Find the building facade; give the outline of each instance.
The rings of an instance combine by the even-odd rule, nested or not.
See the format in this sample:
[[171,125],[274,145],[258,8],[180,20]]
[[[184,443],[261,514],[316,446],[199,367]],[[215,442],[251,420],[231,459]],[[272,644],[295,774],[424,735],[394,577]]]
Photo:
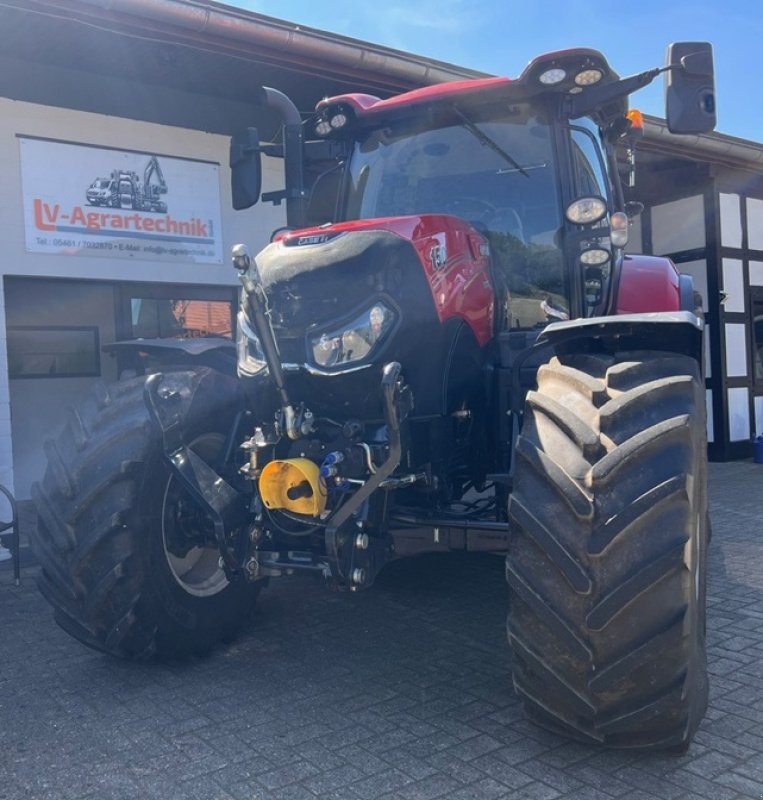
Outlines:
[[654,119],[648,124],[643,156],[637,172],[637,194],[647,205],[632,231],[630,250],[669,256],[682,272],[691,274],[702,298],[705,321],[705,365],[707,400],[709,456],[716,460],[747,458],[751,453],[750,439],[763,431],[763,146],[719,133],[700,137],[673,137],[685,142],[668,140],[664,126]]
[[[144,3],[53,0],[33,4],[11,1],[0,9],[0,27],[5,33],[0,46],[0,228],[4,245],[0,294],[0,481],[23,500],[45,468],[44,441],[58,432],[68,412],[101,381],[114,382],[132,366],[101,349],[112,342],[140,337],[232,335],[239,284],[228,255],[233,244],[243,240],[256,252],[285,221],[283,206],[263,204],[245,212],[232,211],[228,162],[229,136],[255,124],[264,142],[278,136],[279,120],[260,105],[261,85],[282,89],[308,113],[322,96],[360,88],[384,96],[432,81],[474,75],[469,71],[205,2]],[[281,161],[264,158],[263,192],[283,188]]]

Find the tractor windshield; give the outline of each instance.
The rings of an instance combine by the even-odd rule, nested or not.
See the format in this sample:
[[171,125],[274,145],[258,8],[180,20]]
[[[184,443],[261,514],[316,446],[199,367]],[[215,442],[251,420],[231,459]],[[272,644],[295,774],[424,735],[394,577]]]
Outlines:
[[567,316],[568,301],[558,233],[562,222],[552,131],[541,110],[526,103],[495,109],[465,112],[453,107],[436,115],[423,113],[371,130],[354,142],[344,199],[345,219],[359,219],[429,213],[451,214],[465,219],[486,236],[491,246],[496,285],[501,295],[503,326],[530,327]]

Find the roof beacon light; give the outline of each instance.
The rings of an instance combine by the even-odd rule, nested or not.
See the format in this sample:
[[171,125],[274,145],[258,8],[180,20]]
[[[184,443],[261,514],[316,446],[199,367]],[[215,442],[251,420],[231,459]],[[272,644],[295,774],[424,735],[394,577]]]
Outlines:
[[631,125],[627,135],[633,138],[639,138],[643,136],[644,130],[644,121],[642,112],[637,109],[632,109],[627,112],[626,118],[630,121]]
[[592,68],[582,70],[574,78],[575,83],[579,86],[587,86],[592,85],[600,81],[603,77],[603,73],[600,69]]
[[555,68],[551,68],[541,73],[538,78],[540,83],[550,87],[563,81],[567,75],[566,71],[561,68],[557,67]]

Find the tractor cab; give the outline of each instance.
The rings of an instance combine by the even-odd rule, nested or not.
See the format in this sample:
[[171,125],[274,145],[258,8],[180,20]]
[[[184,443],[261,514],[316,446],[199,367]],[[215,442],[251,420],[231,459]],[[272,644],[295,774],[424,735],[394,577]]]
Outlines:
[[[617,304],[613,292],[628,236],[629,216],[637,204],[626,204],[617,163],[618,151],[631,154],[643,129],[639,114],[627,114],[627,95],[664,72],[667,76],[668,126],[675,132],[711,131],[715,123],[711,56],[705,43],[682,43],[670,47],[667,66],[621,79],[598,51],[582,48],[543,55],[533,60],[517,79],[494,78],[426,87],[384,101],[368,95],[350,94],[322,100],[308,129],[314,140],[296,145],[286,137],[287,180],[303,178],[290,159],[319,174],[305,203],[306,191],[288,186],[282,196],[291,208],[289,225],[297,228],[411,215],[450,214],[467,222],[488,241],[496,300],[496,330],[539,328],[551,321],[591,317],[612,312]],[[241,146],[234,143],[232,153],[234,199],[249,178]],[[258,148],[252,143],[249,159]]]

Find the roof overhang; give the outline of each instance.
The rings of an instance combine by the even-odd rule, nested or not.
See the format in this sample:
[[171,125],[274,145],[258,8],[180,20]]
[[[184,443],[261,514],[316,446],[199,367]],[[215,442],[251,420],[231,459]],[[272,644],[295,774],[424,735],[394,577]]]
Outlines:
[[[383,98],[436,83],[492,76],[452,64],[299,25],[208,0],[3,0],[0,10],[0,95],[22,100],[227,133],[254,122],[271,136],[279,124],[273,113],[253,111],[259,86],[270,85],[288,94],[303,113],[310,113],[322,97],[361,91]],[[759,172],[763,169],[763,145],[720,133],[687,136],[670,135],[663,120],[647,116],[643,149],[652,153]]]
[[681,135],[671,134],[668,130],[666,121],[657,117],[645,116],[643,150],[689,160],[706,162],[734,169],[759,172],[763,171],[763,144],[717,132],[694,135]]
[[431,83],[482,76],[475,71],[289,23],[205,0],[4,0],[0,5],[0,96],[41,104],[228,134],[246,125],[257,125],[266,139],[276,134],[279,121],[274,113],[255,107],[262,85],[273,86],[288,95],[306,116],[323,96],[361,90],[385,97]]

